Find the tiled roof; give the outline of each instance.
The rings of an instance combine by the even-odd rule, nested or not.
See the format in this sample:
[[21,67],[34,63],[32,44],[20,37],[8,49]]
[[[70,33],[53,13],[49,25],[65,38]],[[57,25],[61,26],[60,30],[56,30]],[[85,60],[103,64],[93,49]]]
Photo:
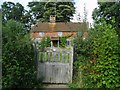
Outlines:
[[35,25],[31,28],[31,32],[53,32],[66,31],[78,31],[78,29],[83,25],[80,23],[71,23],[73,22],[68,23],[64,23],[60,22],[62,23],[52,23],[54,24],[48,23],[39,23]]

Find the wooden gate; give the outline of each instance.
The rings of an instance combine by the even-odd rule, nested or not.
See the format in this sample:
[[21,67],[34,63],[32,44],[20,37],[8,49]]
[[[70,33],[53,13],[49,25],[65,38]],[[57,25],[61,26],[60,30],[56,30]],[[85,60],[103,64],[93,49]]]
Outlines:
[[67,83],[72,82],[72,78],[73,64],[73,47],[71,47],[64,49],[56,48],[52,48],[47,51],[47,50],[44,52],[42,52],[38,51],[38,56],[37,54],[38,59],[37,62],[38,60],[37,67],[37,77],[38,79],[42,78],[44,83]]

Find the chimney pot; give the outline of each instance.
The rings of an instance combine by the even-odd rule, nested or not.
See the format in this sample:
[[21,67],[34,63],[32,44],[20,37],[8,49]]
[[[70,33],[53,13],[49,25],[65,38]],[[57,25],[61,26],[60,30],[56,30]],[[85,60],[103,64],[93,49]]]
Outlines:
[[53,24],[56,20],[56,16],[54,15],[50,15],[50,22],[53,22]]

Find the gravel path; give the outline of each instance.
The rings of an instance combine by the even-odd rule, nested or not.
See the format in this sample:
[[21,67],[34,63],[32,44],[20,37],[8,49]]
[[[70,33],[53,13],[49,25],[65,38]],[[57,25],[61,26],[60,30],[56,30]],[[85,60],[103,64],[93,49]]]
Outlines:
[[71,90],[67,85],[61,84],[48,84],[43,86],[43,90]]

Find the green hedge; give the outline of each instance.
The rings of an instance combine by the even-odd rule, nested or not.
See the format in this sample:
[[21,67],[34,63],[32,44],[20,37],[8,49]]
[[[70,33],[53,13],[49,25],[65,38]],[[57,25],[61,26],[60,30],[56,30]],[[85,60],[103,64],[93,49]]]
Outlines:
[[93,47],[93,54],[96,55],[96,62],[93,67],[91,68],[95,71],[90,73],[90,77],[94,80],[95,83],[96,81],[97,87],[113,88],[118,87],[120,86],[119,81],[120,80],[119,73],[118,73],[120,69],[119,64],[120,64],[119,61],[120,57],[119,56],[120,52],[119,54],[119,47],[118,36],[114,27],[113,28],[111,24],[106,24],[106,22],[104,21],[102,21],[102,25],[97,25],[97,28],[94,29],[97,29],[98,35],[97,33],[93,39],[92,38],[93,45],[92,43]]
[[2,70],[3,74],[2,79],[2,87],[3,89],[10,88],[10,89],[15,88],[29,88],[34,89],[42,86],[40,82],[36,80],[36,75],[35,58],[35,54],[34,49],[31,42],[30,43],[30,39],[29,35],[26,34],[25,31],[26,30],[23,24],[20,23],[12,20],[11,20],[7,22],[5,26],[3,26],[3,33],[2,54],[2,66],[3,64]]
[[[115,29],[111,24],[107,24],[104,20],[102,20],[98,23],[100,24],[95,25],[94,28],[89,31],[89,38],[88,38],[85,40],[83,40],[78,37],[75,41],[75,57],[77,57],[75,62],[74,63],[75,77],[74,77],[75,79],[73,83],[77,84],[79,87],[90,88],[115,88],[120,87],[119,81],[120,81],[119,73],[120,67],[119,63],[120,57],[120,46],[118,39],[118,34],[117,34]],[[78,85],[79,81],[80,81],[79,78],[80,77],[82,76],[82,82],[81,85]],[[78,74],[81,72],[83,74]],[[114,24],[114,21],[113,22]]]

